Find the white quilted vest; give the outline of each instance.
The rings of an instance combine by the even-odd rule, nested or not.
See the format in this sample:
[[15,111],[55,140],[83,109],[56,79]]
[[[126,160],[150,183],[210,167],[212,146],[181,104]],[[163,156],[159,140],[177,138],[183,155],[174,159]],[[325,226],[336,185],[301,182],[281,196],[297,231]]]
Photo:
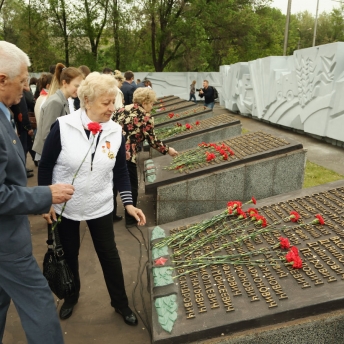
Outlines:
[[[77,175],[74,182],[75,192],[71,199],[67,203],[62,216],[72,220],[79,221],[93,219],[106,215],[113,211],[113,170],[116,160],[116,156],[122,141],[122,129],[120,125],[112,121],[109,129],[103,130],[95,153],[91,171],[91,153],[89,152]],[[75,174],[86,154],[90,146],[90,142],[88,139],[81,122],[81,112],[79,110],[71,114],[58,118],[60,127],[61,143],[62,148],[53,171],[53,184],[60,183],[71,183]],[[56,213],[61,214],[63,203],[54,205]]]

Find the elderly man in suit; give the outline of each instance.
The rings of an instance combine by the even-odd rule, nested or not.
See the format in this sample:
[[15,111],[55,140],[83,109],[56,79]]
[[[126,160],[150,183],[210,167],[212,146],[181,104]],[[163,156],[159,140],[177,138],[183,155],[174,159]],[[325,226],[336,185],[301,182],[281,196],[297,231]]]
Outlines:
[[28,72],[27,68],[30,64],[28,56],[14,45],[4,41],[0,41],[0,344],[4,335],[6,316],[8,308],[12,299],[20,317],[29,344],[63,344],[63,337],[58,319],[53,297],[46,281],[42,274],[32,253],[31,235],[27,214],[34,213],[47,213],[52,203],[62,203],[70,199],[74,191],[73,186],[65,184],[57,184],[50,186],[27,187],[24,151],[11,123],[9,107],[20,102],[23,93],[23,89],[28,77]]

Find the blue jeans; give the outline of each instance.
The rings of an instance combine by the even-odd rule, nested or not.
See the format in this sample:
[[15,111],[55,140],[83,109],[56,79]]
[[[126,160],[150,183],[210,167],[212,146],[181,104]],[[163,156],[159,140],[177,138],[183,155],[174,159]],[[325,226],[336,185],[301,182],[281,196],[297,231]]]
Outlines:
[[213,109],[215,104],[215,102],[210,102],[212,103],[205,103],[204,105],[209,108]]
[[190,92],[190,94],[189,100],[190,102],[193,98],[195,103],[196,103],[196,98],[195,94],[191,94]]

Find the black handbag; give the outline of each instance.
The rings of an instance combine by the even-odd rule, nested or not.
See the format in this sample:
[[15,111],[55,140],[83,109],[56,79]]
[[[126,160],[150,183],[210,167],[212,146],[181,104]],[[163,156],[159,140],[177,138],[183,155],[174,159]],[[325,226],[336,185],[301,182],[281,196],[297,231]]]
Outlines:
[[48,246],[48,250],[44,256],[43,265],[43,274],[47,280],[50,288],[55,295],[60,299],[63,299],[72,295],[75,293],[75,287],[74,278],[73,274],[68,265],[64,257],[64,253],[63,248],[61,244],[57,226],[52,232],[52,225],[48,223],[48,239],[46,242]]

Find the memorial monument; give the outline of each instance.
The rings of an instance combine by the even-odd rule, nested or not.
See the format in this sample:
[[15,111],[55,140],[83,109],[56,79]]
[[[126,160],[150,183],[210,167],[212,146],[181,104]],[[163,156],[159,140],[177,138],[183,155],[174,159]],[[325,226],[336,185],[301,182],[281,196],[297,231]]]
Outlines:
[[[215,337],[221,342],[220,337],[243,330],[273,324],[342,308],[344,304],[344,219],[344,180],[308,189],[299,190],[257,201],[253,198],[245,205],[235,201],[229,202],[226,209],[150,228],[151,261],[150,286],[153,308],[153,344],[182,343]],[[290,342],[301,343],[302,339],[292,326],[284,329]],[[272,340],[264,343],[277,343]],[[329,322],[326,326],[334,326]]]
[[274,136],[261,132],[255,132],[220,141],[216,143],[200,143],[198,147],[181,153],[173,162],[170,156],[161,156],[145,162],[145,194],[154,194],[156,198],[156,217],[157,225],[209,212],[224,207],[228,199],[247,200],[254,194],[259,199],[295,190],[302,189],[306,151],[300,143]]

